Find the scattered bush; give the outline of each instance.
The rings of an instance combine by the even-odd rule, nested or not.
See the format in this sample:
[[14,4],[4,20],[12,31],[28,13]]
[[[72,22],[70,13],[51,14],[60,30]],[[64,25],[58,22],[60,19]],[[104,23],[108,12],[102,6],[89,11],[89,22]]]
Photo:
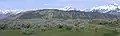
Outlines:
[[29,28],[21,28],[23,29],[19,32],[26,35],[30,35],[34,33],[35,31],[33,29]]
[[0,29],[5,30],[3,29],[7,29],[7,25],[9,24],[0,24]]
[[62,24],[57,24],[56,27],[59,29],[61,29],[65,26]]
[[40,30],[41,31],[45,31],[49,29],[45,27],[41,27]]
[[73,30],[71,29],[75,26],[68,24],[63,27],[67,30]]
[[[48,24],[50,23],[46,24],[30,24],[32,23],[26,24],[0,24],[0,29],[4,29],[2,30],[7,29],[14,29],[12,30],[17,29],[21,30],[21,33],[25,34],[29,34],[28,35],[33,33],[35,31],[32,29],[36,29],[36,28],[41,30],[39,31],[44,31],[51,30],[55,28],[56,29],[57,27],[57,30],[63,30],[72,31],[70,30],[76,31],[80,31],[85,28],[89,28],[90,27],[85,27],[89,25],[87,22],[85,23],[79,21],[75,21],[73,22],[71,23],[73,24],[60,24],[62,23],[56,24]],[[119,21],[98,21],[100,22],[95,23],[97,22],[91,22],[96,24],[98,25],[101,25],[113,27],[120,27],[120,25]],[[96,27],[95,31],[99,30],[97,29]],[[90,25],[92,25],[91,23]]]

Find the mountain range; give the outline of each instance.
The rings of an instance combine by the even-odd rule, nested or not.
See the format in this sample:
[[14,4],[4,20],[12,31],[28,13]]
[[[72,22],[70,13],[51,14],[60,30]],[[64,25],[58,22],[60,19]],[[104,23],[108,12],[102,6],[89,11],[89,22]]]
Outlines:
[[70,10],[68,10],[72,8],[70,7],[66,9],[43,9],[29,10],[25,11],[27,10],[0,10],[0,16],[1,18],[0,19],[6,19],[10,18],[21,19],[37,19],[35,18],[39,19],[37,18],[42,19],[52,19],[50,18],[55,19],[119,19],[120,17],[120,5],[116,4],[118,3],[112,3],[114,4],[110,4],[101,6],[94,7],[88,10],[80,11],[82,10],[73,10],[75,9]]

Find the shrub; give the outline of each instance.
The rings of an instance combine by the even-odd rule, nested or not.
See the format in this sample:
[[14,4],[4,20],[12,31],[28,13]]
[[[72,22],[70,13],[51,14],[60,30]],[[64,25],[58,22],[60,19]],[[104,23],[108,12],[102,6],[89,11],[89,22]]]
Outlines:
[[2,30],[6,29],[8,24],[0,24],[0,29],[4,29]]
[[68,24],[63,27],[67,30],[72,30],[73,26],[74,25]]
[[62,24],[57,24],[56,27],[59,29],[61,29],[65,26]]
[[22,27],[25,28],[30,28],[30,24],[22,24]]
[[29,28],[22,28],[20,32],[21,33],[26,35],[30,35],[34,33],[35,31],[33,29]]
[[45,27],[41,27],[40,30],[41,31],[45,31],[49,29]]
[[6,26],[8,27],[6,28],[11,29],[21,29],[23,27],[19,26],[17,25],[19,24],[10,24]]

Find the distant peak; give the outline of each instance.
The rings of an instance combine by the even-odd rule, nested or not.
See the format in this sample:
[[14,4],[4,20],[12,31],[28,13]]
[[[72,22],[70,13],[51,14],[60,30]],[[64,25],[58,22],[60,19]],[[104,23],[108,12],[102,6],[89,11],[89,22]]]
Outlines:
[[116,3],[115,0],[112,0],[112,4],[115,5],[120,5]]
[[[97,11],[102,13],[105,13],[112,10],[120,9],[120,5],[115,2],[115,0],[112,1],[112,3],[106,5],[103,5],[103,6],[95,6],[92,8],[88,10],[87,11]],[[86,10],[85,10],[86,11]]]

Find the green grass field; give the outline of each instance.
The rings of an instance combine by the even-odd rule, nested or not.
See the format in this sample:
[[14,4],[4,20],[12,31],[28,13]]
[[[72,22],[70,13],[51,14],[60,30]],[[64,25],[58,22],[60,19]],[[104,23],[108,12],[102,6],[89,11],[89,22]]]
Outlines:
[[[11,31],[8,29],[7,30],[2,30],[0,31],[0,36],[120,36],[120,33],[118,32],[118,30],[116,31],[114,27],[111,27],[111,26],[106,26],[106,25],[98,25],[98,24],[96,24],[94,21],[92,24],[91,23],[88,23],[87,19],[86,21],[84,20],[83,22],[82,20],[74,21],[74,20],[65,20],[62,22],[61,21],[55,20],[54,21],[50,21],[50,20],[44,20],[43,22],[42,20],[35,20],[33,19],[33,20],[18,20],[25,24],[26,23],[27,24],[27,23],[31,23],[32,25],[33,23],[36,24],[36,23],[40,23],[40,24],[51,24],[54,25],[54,24],[69,24],[70,26],[71,24],[82,24],[82,25],[86,25],[87,24],[87,26],[84,27],[83,29],[78,29],[79,27],[76,28],[72,28],[72,30],[60,29],[59,28],[56,28],[56,27],[51,29],[51,30],[41,31],[40,29],[42,28],[32,28],[34,30],[34,32],[32,32],[33,33],[28,35],[28,34],[21,33],[21,30],[16,29],[16,30],[12,30]],[[79,23],[79,21],[81,22]],[[30,28],[29,30],[31,30]],[[46,22],[47,21],[47,23]],[[53,24],[53,23],[55,23]],[[83,23],[85,23],[83,24]],[[94,24],[95,23],[95,24]],[[41,26],[42,27],[42,26]],[[81,26],[80,26],[81,27]],[[65,27],[64,27],[65,28]],[[97,29],[96,28],[97,28]],[[77,30],[76,29],[77,29]]]
[[0,31],[0,35],[3,36],[119,36],[120,34],[117,32],[110,30],[108,30],[103,27],[99,28],[100,29],[96,31],[95,32],[94,27],[88,27],[90,28],[86,28],[81,30],[76,31],[74,30],[72,31],[68,30],[70,31],[66,30],[61,30],[55,29],[44,31],[40,31],[40,29],[39,28],[35,29],[34,28],[35,32],[33,34],[27,35],[20,33],[19,30],[5,31]]

